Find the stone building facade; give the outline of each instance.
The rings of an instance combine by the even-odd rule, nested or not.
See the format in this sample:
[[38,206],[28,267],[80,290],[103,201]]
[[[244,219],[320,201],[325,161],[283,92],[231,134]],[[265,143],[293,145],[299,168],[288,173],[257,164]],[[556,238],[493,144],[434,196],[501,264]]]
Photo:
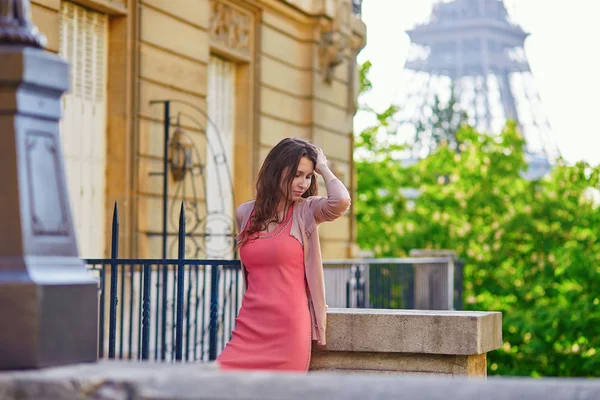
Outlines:
[[[181,142],[168,153],[172,161],[177,149],[191,149],[192,167],[180,182],[169,172],[169,232],[176,233],[180,200],[187,201],[188,227],[200,233],[194,256],[209,257],[205,233],[227,231],[218,224],[231,217],[235,206],[253,197],[254,180],[267,151],[283,137],[305,137],[324,149],[336,173],[353,192],[355,188],[352,129],[359,83],[355,57],[365,43],[365,26],[355,14],[350,0],[32,0],[33,21],[48,39],[47,48],[71,61],[71,92],[63,98],[64,115],[61,132],[72,209],[81,257],[104,257],[110,253],[111,217],[115,201],[119,207],[121,257],[160,257],[163,223],[163,180],[165,99],[170,101],[171,139],[179,130]],[[324,258],[343,258],[355,256],[355,225],[353,210],[334,224],[325,224],[320,231]],[[174,256],[176,236],[169,236],[168,253]]]

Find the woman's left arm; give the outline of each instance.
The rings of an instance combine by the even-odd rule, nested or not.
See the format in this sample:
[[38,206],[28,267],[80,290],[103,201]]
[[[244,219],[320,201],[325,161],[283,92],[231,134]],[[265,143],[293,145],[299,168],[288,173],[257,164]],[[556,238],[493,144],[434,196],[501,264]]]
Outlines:
[[311,203],[311,207],[317,223],[328,221],[332,221],[342,216],[348,209],[351,203],[349,192],[344,185],[329,168],[326,157],[321,149],[319,151],[315,171],[323,177],[325,181],[327,193],[327,197],[321,197],[313,199]]

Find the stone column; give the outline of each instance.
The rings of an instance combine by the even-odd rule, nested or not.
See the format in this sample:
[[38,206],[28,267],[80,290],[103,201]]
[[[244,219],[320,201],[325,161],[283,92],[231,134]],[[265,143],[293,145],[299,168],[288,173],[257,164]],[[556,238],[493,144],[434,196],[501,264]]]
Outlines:
[[0,0],[0,114],[0,311],[0,369],[37,368],[71,363],[95,361],[97,357],[97,320],[98,298],[97,284],[87,271],[78,254],[71,216],[59,136],[60,98],[67,91],[69,82],[69,65],[60,58],[42,49],[45,39],[30,21],[30,5],[28,0]]

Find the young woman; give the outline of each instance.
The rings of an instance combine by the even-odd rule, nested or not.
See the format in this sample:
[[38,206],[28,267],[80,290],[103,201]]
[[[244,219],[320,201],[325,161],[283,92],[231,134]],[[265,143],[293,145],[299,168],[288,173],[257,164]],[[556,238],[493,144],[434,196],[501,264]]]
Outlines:
[[[232,338],[216,361],[222,369],[247,369],[307,371],[310,363],[312,339],[324,346],[326,331],[326,310],[321,252],[317,229],[320,223],[337,219],[350,207],[350,197],[348,191],[329,169],[323,151],[303,140],[286,138],[275,146],[267,156],[258,175],[255,200],[240,205],[236,212],[237,226],[239,234],[237,238],[246,290]],[[328,197],[317,197],[318,182],[315,172],[324,178]]]

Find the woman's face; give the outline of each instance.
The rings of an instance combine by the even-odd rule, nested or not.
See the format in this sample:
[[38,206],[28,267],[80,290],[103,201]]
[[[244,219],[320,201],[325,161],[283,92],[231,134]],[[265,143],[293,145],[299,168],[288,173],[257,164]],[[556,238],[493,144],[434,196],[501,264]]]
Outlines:
[[290,200],[295,201],[299,200],[302,196],[309,188],[314,177],[314,168],[313,163],[308,157],[304,156],[300,160],[294,179],[293,179],[290,191]]

